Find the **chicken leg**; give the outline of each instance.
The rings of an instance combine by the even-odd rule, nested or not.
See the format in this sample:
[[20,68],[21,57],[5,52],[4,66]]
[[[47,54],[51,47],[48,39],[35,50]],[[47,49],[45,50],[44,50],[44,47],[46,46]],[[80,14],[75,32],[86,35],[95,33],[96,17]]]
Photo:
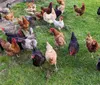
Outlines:
[[56,63],[55,66],[55,70],[57,73],[58,69]]

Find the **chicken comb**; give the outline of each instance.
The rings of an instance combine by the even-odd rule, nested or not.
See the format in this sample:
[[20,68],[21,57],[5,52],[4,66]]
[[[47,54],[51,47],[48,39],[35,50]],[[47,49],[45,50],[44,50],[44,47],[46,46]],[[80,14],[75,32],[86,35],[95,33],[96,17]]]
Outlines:
[[55,28],[50,28],[50,32],[52,32],[54,29]]
[[1,27],[2,31],[6,30],[3,28],[2,28]]
[[0,26],[0,29],[3,31],[6,29]]
[[16,43],[16,39],[14,38],[12,38],[12,42]]

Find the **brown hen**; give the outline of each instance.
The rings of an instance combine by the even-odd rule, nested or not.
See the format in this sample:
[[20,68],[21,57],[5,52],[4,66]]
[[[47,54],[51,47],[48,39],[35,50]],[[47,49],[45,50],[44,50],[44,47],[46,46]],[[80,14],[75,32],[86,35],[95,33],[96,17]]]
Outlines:
[[[99,47],[98,42],[94,39],[92,37],[89,33],[86,38],[86,45],[87,47],[89,52],[92,53],[97,51]],[[93,55],[92,56],[93,58]]]
[[77,14],[79,16],[83,15],[85,11],[85,5],[86,4],[82,3],[82,7],[80,8],[78,8],[75,4],[74,6],[74,10]]
[[16,55],[20,52],[20,48],[18,44],[17,44],[15,39],[13,38],[11,43],[8,42],[2,39],[0,39],[0,42],[1,46],[5,51],[8,56],[12,56]]
[[29,21],[24,17],[22,17],[22,20],[17,19],[19,20],[18,21],[19,25],[23,28],[21,29],[28,30],[29,25]]
[[56,46],[64,46],[66,44],[64,35],[62,35],[64,34],[58,31],[54,28],[50,28],[50,32],[54,34],[55,42]]

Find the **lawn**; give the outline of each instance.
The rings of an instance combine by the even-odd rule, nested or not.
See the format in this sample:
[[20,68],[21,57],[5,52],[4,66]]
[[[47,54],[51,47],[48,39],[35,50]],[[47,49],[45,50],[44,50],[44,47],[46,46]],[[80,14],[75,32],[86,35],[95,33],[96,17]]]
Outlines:
[[[31,51],[22,51],[19,58],[14,57],[14,58],[6,56],[5,55],[0,57],[0,85],[100,85],[100,72],[96,70],[96,64],[100,56],[98,56],[100,50],[94,54],[94,58],[91,58],[91,56],[86,47],[85,40],[86,37],[88,32],[90,32],[94,39],[95,38],[100,44],[100,16],[97,16],[96,11],[97,13],[97,10],[100,5],[100,0],[65,0],[66,2],[66,7],[65,11],[63,15],[64,17],[64,21],[66,25],[66,26],[70,27],[69,30],[62,30],[66,38],[67,44],[65,47],[58,50],[57,49],[58,58],[57,60],[58,72],[54,72],[48,80],[47,81],[45,77],[46,75],[46,70],[48,68],[48,64],[46,63],[42,66],[46,69],[43,70],[32,65],[32,62],[30,58],[31,54]],[[50,43],[54,48],[55,46],[54,41],[54,37],[48,32],[50,27],[54,27],[53,25],[49,27],[47,23],[46,25],[44,22],[37,21],[36,23],[36,27],[39,26],[41,27],[39,27],[34,29],[34,32],[36,35],[38,43],[38,47],[45,55],[46,45],[46,41],[50,42]],[[77,38],[80,45],[80,49],[77,55],[76,59],[73,57],[67,55],[68,53],[68,45],[70,41],[71,33],[72,32],[74,32]],[[24,10],[25,6],[25,3],[20,3],[13,7],[14,12],[16,17],[19,17],[26,14]],[[79,6],[81,6],[82,2],[84,2],[86,6],[86,10],[84,15],[80,17],[81,16],[76,16],[75,12],[73,10],[73,5],[75,4]],[[37,6],[37,10],[39,11],[41,6],[47,6],[49,3],[51,1],[54,3],[54,8],[57,4],[56,0],[49,0],[45,0],[45,4],[44,2],[36,2]],[[5,36],[0,36],[3,37]]]

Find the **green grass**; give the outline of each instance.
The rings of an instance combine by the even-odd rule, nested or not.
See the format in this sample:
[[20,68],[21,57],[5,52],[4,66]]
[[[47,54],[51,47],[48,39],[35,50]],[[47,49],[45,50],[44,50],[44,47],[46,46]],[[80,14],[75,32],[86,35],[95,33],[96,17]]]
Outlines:
[[[71,29],[69,31],[67,30],[62,30],[66,38],[67,44],[65,47],[57,51],[58,57],[57,61],[57,65],[59,69],[58,72],[55,72],[53,73],[48,81],[47,82],[45,78],[46,74],[46,70],[43,71],[39,68],[34,67],[32,64],[31,59],[30,61],[31,52],[25,51],[20,54],[21,57],[19,58],[13,57],[15,58],[8,57],[6,56],[0,57],[0,85],[100,85],[100,71],[99,73],[96,69],[96,64],[100,56],[98,56],[100,50],[94,54],[94,58],[91,58],[91,56],[86,47],[85,43],[85,39],[88,32],[90,32],[93,37],[100,43],[100,17],[96,15],[97,10],[100,5],[100,0],[66,0],[66,7],[64,15],[63,13],[64,19],[64,21],[66,25],[70,26]],[[40,28],[34,29],[34,32],[36,35],[38,43],[38,48],[45,54],[46,41],[50,42],[50,44],[54,47],[55,47],[54,42],[54,37],[48,33],[49,29],[48,24],[46,26],[45,23],[37,21],[36,25],[40,25]],[[67,57],[68,50],[68,46],[70,39],[71,33],[72,31],[76,33],[75,34],[78,40],[80,45],[80,49],[76,59],[74,57],[68,56]],[[80,17],[76,16],[74,11],[73,10],[73,5],[76,4],[79,6],[81,6],[81,4],[83,1],[86,5],[86,11],[84,15]],[[24,8],[27,7],[23,4],[25,3],[21,3],[19,4],[15,5],[13,9],[16,17],[20,17],[20,15],[25,15],[25,13]],[[51,0],[46,0],[44,4],[44,2],[36,2],[37,4],[37,10],[39,11],[41,6],[47,6],[48,4]],[[47,68],[49,66],[46,64],[45,63],[43,67]],[[56,3],[57,5],[56,0],[53,0],[54,4],[55,7]],[[53,27],[53,26],[54,25],[50,26]]]

